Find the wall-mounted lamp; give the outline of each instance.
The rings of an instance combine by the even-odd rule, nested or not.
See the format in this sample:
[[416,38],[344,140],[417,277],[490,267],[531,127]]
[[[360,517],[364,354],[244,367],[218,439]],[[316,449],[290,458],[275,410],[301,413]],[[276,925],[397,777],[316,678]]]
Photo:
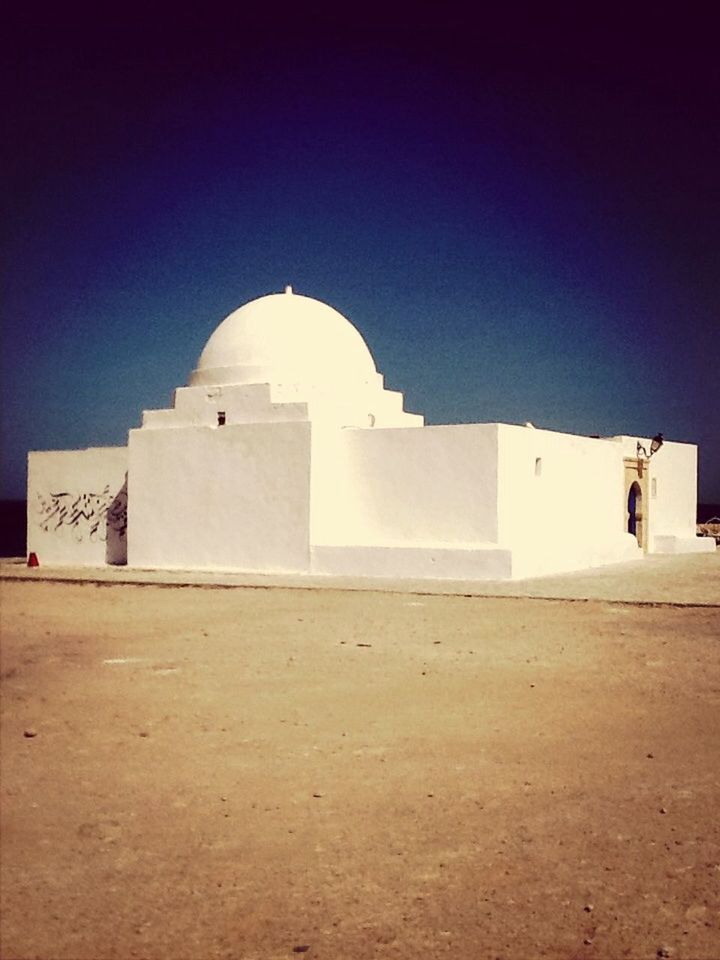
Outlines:
[[643,456],[647,459],[649,459],[664,445],[664,439],[662,433],[658,433],[652,438],[650,446],[650,452],[649,455],[644,445],[638,441],[636,447],[636,454],[638,457]]

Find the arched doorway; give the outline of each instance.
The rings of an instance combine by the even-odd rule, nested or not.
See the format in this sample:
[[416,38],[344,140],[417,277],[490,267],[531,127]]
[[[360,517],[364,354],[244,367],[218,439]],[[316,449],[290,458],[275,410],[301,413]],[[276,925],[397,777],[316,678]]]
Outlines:
[[643,524],[642,501],[642,489],[639,482],[635,481],[630,486],[628,495],[627,510],[628,514],[627,525],[627,531],[635,536],[640,546],[643,546]]

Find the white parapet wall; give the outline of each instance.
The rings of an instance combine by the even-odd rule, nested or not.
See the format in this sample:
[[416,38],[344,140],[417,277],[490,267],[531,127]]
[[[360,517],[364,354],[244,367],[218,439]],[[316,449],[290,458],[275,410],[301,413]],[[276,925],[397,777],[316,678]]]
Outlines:
[[129,431],[129,496],[128,563],[139,568],[229,569],[258,572],[308,572],[309,566],[310,423],[306,422],[225,425],[213,427],[190,426],[171,429],[140,429]]
[[28,512],[27,543],[28,553],[35,553],[41,565],[85,565],[124,564],[127,557],[127,485],[128,453],[126,447],[104,447],[79,450],[30,452],[28,458]]

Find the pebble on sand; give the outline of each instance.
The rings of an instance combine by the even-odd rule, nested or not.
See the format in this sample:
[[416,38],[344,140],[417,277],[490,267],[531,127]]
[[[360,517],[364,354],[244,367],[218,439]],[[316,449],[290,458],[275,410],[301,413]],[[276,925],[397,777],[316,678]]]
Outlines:
[[24,730],[23,736],[27,738],[33,738],[37,736],[37,731],[34,727],[29,727]]

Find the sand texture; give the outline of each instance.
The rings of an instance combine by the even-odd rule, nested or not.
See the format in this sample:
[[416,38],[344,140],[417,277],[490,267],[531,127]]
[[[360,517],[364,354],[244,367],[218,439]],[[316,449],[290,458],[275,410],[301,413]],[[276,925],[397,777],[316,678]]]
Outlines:
[[454,957],[469,960],[553,958],[720,958],[720,609],[549,600],[278,589],[212,589],[16,581],[2,583],[2,960],[230,960]]

